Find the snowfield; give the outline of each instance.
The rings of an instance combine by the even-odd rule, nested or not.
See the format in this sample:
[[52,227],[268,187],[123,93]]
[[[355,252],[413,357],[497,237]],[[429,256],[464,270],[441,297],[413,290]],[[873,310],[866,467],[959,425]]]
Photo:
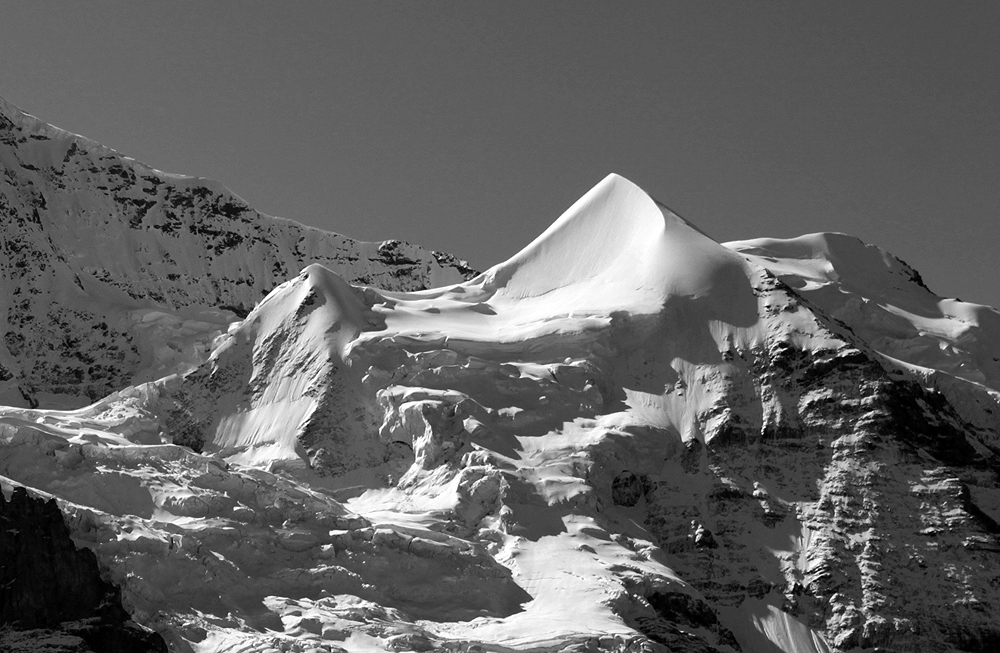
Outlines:
[[[609,175],[513,258],[469,279],[453,257],[427,257],[426,289],[360,283],[349,259],[337,267],[295,258],[300,269],[241,313],[220,305],[219,269],[232,281],[255,263],[247,251],[173,261],[192,289],[149,294],[167,268],[146,268],[147,281],[115,300],[118,333],[137,348],[134,359],[109,378],[128,381],[105,396],[69,411],[21,404],[0,408],[0,485],[8,497],[16,486],[58,501],[77,545],[92,549],[135,620],[161,634],[172,651],[726,651],[809,653],[868,650],[989,651],[1000,645],[1000,421],[1000,315],[992,308],[935,297],[912,269],[886,252],[840,233],[719,244],[619,175]],[[104,296],[97,269],[77,286],[69,256],[41,287],[56,307]],[[0,358],[19,396],[66,398],[73,392],[25,366],[9,343]],[[68,208],[60,221],[23,226],[23,232],[87,232],[93,225]],[[22,116],[6,128],[16,152],[18,130],[42,128]],[[93,334],[91,322],[69,318],[65,333]],[[3,283],[24,290],[23,277],[7,270]],[[240,229],[257,230],[263,218],[244,215]],[[253,272],[252,290],[279,279]],[[275,242],[276,261],[292,246]],[[357,253],[370,245],[340,239]],[[8,322],[21,312],[8,300]]]

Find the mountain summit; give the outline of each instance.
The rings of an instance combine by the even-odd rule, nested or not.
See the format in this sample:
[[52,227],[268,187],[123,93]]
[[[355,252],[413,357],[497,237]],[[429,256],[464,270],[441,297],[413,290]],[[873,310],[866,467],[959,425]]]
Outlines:
[[[56,499],[77,544],[92,550],[135,621],[160,633],[173,651],[696,651],[818,653],[869,650],[993,651],[1000,642],[1000,447],[999,314],[991,308],[935,297],[910,267],[884,251],[838,233],[719,244],[619,175],[609,175],[514,257],[476,276],[452,258],[393,243],[371,246],[258,215],[224,191],[154,172],[89,143],[87,175],[50,154],[78,139],[18,116],[5,119],[4,164],[19,181],[5,186],[4,225],[46,257],[43,264],[12,266],[4,367],[22,402],[89,393],[95,402],[67,411],[16,406],[0,407],[0,487]],[[99,268],[95,224],[135,247],[132,257]],[[86,307],[97,300],[109,320],[103,332]],[[153,203],[145,213],[118,199],[145,196]]]

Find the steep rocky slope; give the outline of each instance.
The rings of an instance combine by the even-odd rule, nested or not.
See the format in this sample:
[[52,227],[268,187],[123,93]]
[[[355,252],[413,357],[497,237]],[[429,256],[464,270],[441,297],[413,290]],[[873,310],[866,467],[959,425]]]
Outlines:
[[13,652],[46,650],[55,653],[83,653],[87,651],[131,653],[167,652],[166,645],[159,636],[139,627],[122,608],[119,589],[101,578],[96,558],[90,550],[75,548],[56,502],[29,497],[23,486],[13,489],[9,500],[0,492],[0,625],[0,649]]
[[199,360],[218,331],[248,312],[270,290],[311,263],[321,263],[353,282],[400,290],[413,290],[462,280],[472,272],[456,258],[396,241],[365,243],[260,214],[230,192],[210,180],[163,173],[88,140],[46,124],[0,99],[0,313],[5,325],[0,344],[0,396],[5,403],[77,404],[98,398],[135,380],[149,380]]
[[74,411],[0,408],[0,483],[55,495],[77,542],[93,549],[137,621],[160,632],[174,651],[454,650],[463,651],[991,651],[1000,646],[1000,502],[996,310],[933,296],[909,267],[882,251],[836,233],[720,245],[620,176],[607,177],[515,257],[473,278],[425,290],[394,290],[350,283],[357,277],[322,265],[307,266],[210,339],[190,325],[182,342],[201,342],[202,354],[146,372],[149,378]]

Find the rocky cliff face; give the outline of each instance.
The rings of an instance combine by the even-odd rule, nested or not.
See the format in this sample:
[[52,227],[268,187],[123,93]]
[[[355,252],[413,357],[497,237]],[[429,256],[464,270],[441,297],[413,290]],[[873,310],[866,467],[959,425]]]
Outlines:
[[101,578],[96,558],[90,550],[75,548],[56,501],[30,498],[23,487],[15,487],[9,501],[0,493],[0,640],[0,646],[9,651],[38,651],[44,646],[46,651],[119,651],[123,653],[153,653],[167,650],[161,637],[138,626],[121,606],[120,590]]
[[160,355],[172,356],[174,362],[191,363],[218,329],[248,313],[269,291],[311,263],[322,263],[355,283],[409,291],[466,279],[473,272],[459,259],[397,241],[364,243],[281,219],[261,215],[232,193],[210,180],[163,173],[88,140],[43,123],[0,99],[0,248],[0,312],[6,324],[0,345],[0,382],[6,403],[53,401],[48,395],[81,396],[93,400],[128,384],[147,367],[161,365]]

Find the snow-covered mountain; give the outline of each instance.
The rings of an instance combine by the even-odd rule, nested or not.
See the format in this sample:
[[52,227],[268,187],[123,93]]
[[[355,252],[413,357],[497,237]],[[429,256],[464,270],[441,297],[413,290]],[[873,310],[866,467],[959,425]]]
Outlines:
[[[224,288],[240,297],[249,284],[212,284],[212,271],[243,269],[226,252],[174,261],[198,267],[187,291],[156,290],[158,267],[144,278],[176,346],[165,357],[156,347],[115,391],[76,411],[0,407],[0,486],[58,500],[76,543],[91,549],[136,621],[161,633],[172,651],[747,651],[752,653],[850,651],[993,651],[1000,647],[1000,426],[1000,314],[990,308],[935,297],[913,270],[884,251],[838,233],[719,244],[622,177],[611,174],[516,256],[468,280],[450,258],[424,290],[358,282],[358,267],[310,264],[258,301],[248,293],[242,320],[229,313],[199,332],[182,311],[218,311]],[[52,275],[47,301],[58,304],[76,282]],[[134,339],[142,320],[119,327]],[[253,215],[252,226],[276,224]],[[34,383],[50,382],[43,368]]]
[[135,381],[147,381],[201,360],[214,335],[254,307],[270,290],[311,263],[320,263],[352,282],[400,290],[412,290],[464,280],[473,272],[459,259],[397,241],[365,243],[256,212],[234,194],[210,180],[160,172],[87,139],[48,125],[0,99],[0,243],[0,313],[6,320],[0,351],[0,401],[25,405],[82,405]]
[[891,363],[895,362],[920,378],[921,382],[944,394],[967,421],[1000,433],[1000,411],[995,410],[1000,391],[1000,313],[991,307],[938,297],[927,288],[916,271],[884,250],[843,234],[826,233],[808,235],[788,240],[760,239],[725,244],[768,270],[825,313],[849,326],[854,333]]

